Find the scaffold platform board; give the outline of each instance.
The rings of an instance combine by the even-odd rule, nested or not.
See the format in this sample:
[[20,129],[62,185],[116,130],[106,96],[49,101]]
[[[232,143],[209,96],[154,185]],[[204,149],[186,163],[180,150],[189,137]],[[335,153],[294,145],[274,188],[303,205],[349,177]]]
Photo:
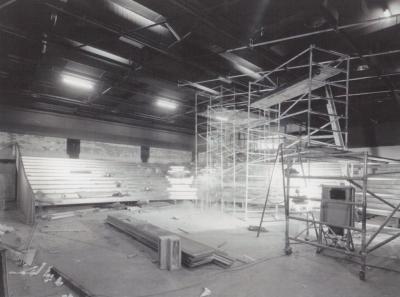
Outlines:
[[326,84],[326,80],[339,74],[344,70],[332,67],[322,66],[318,72],[319,74],[315,73],[311,80],[308,76],[305,78],[290,85],[284,85],[275,90],[271,93],[265,97],[251,104],[251,107],[262,109],[266,109],[283,102],[288,100],[302,95],[314,90],[318,89]]

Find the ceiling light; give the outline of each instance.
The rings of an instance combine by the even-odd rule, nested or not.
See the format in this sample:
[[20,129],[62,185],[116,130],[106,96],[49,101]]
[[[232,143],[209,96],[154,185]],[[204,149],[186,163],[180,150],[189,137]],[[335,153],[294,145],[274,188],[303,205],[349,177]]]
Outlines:
[[219,92],[215,90],[208,87],[206,87],[200,84],[192,82],[188,82],[189,85],[198,89],[215,95],[219,95]]
[[369,66],[366,64],[360,64],[362,65],[358,65],[356,69],[358,71],[365,71],[369,69]]
[[227,60],[231,62],[232,66],[237,70],[242,73],[257,80],[261,78],[262,77],[259,73],[262,69],[256,65],[241,57],[237,55],[232,53],[224,52],[225,53],[220,53],[220,56]]
[[159,99],[156,101],[156,105],[165,109],[174,110],[177,108],[177,104],[176,103],[169,100]]
[[86,79],[71,75],[67,74],[63,74],[62,77],[62,82],[68,85],[70,85],[79,88],[88,90],[92,90],[94,88],[95,84],[94,82]]
[[108,52],[91,46],[85,46],[81,47],[82,50],[104,57],[124,64],[128,64],[128,65],[132,64],[130,60],[114,54]]
[[232,80],[226,77],[220,76],[218,78],[219,80],[228,84],[231,84],[232,82]]
[[121,36],[120,38],[119,36],[119,40],[128,44],[133,45],[133,46],[138,48],[141,49],[145,46],[144,45],[138,41],[130,37]]
[[84,44],[74,40],[67,39],[74,47],[78,47],[82,50],[96,55],[101,56],[108,59],[113,60],[120,63],[130,65],[132,64],[132,61],[123,57],[114,54],[101,49],[97,48],[87,45]]
[[391,17],[392,16],[391,12],[387,7],[385,10],[384,8],[383,15],[385,17]]

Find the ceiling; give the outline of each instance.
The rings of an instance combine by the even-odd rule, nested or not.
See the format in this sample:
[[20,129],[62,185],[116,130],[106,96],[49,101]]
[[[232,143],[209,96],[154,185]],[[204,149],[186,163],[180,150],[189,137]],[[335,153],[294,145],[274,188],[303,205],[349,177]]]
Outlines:
[[[0,104],[98,119],[193,134],[194,118],[193,112],[195,87],[178,87],[178,81],[200,81],[236,75],[244,75],[232,80],[231,86],[245,90],[248,82],[255,79],[254,72],[272,69],[312,44],[351,55],[356,58],[351,63],[350,109],[350,125],[361,123],[369,125],[398,119],[399,106],[400,52],[369,57],[368,54],[400,49],[400,26],[395,15],[400,13],[400,1],[346,0],[261,0],[255,1],[233,0],[96,0],[0,0]],[[60,79],[65,73],[87,78],[96,85],[91,91],[66,86]],[[280,41],[276,39],[321,30],[325,32]],[[172,102],[177,106],[172,110],[157,106],[157,100]],[[336,29],[339,25],[361,23],[345,29]],[[238,61],[250,69],[250,74],[237,66]],[[262,46],[248,47],[264,41],[274,41]],[[373,23],[362,23],[368,19],[385,18]],[[226,51],[245,46],[242,50]]]

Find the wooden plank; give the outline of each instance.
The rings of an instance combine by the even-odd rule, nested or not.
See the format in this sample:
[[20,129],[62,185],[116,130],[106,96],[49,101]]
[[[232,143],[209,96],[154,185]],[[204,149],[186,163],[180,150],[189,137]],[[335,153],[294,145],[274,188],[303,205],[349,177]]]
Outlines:
[[144,244],[148,246],[153,250],[158,251],[158,245],[159,237],[164,236],[177,236],[180,238],[182,254],[182,262],[185,266],[194,267],[215,261],[219,262],[214,255],[216,254],[216,250],[211,247],[176,234],[140,220],[124,215],[114,216],[108,215],[106,222],[111,225],[133,237]]
[[8,286],[8,278],[6,254],[6,249],[4,249],[0,248],[0,297],[9,297]]
[[93,297],[97,296],[95,295],[88,291],[88,290],[78,283],[73,279],[53,266],[50,270],[50,273],[54,275],[56,279],[60,277],[62,278],[63,283],[77,294],[81,297]]
[[139,196],[135,196],[131,196],[123,197],[103,197],[75,198],[71,198],[65,199],[55,200],[53,204],[51,200],[46,200],[42,202],[38,201],[37,200],[36,205],[46,206],[65,205],[74,205],[97,204],[109,203],[122,202],[134,202],[142,200],[167,200],[169,197],[156,196],[152,196],[148,197],[143,195]]
[[291,85],[280,88],[269,95],[251,104],[252,107],[263,109],[270,108],[270,107],[299,96],[309,92],[309,86],[311,82],[311,91],[317,89],[324,85],[324,81],[340,73],[342,70],[329,67],[321,67],[321,72],[313,76],[313,80],[310,81],[308,77]]

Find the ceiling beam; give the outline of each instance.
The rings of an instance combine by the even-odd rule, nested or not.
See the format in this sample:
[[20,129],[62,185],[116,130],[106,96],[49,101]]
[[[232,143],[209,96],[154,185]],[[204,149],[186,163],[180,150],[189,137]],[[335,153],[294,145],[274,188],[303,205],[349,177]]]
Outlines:
[[347,29],[356,28],[362,25],[378,23],[385,21],[389,19],[394,19],[400,17],[400,14],[394,14],[393,16],[377,18],[361,21],[354,23],[343,25],[339,25],[332,27],[324,29],[293,35],[275,39],[256,43],[238,47],[227,50],[227,52],[234,52],[244,50],[251,49],[262,46],[274,44],[292,40],[305,38],[311,36],[318,35],[330,32],[334,32],[337,30],[343,30]]
[[145,127],[141,127],[85,118],[69,115],[64,115],[48,112],[10,107],[2,105],[0,109],[4,112],[0,118],[0,130],[5,132],[29,134],[36,134],[56,137],[71,138],[93,141],[98,141],[116,143],[140,145],[146,145],[154,147],[167,148],[186,150],[193,150],[194,136],[189,134],[175,132]]
[[8,6],[14,3],[15,2],[17,1],[15,0],[2,0],[4,1],[0,1],[0,10],[3,9]]
[[347,32],[339,28],[337,20],[334,13],[324,4],[327,2],[319,0],[321,1],[320,9],[324,16],[327,20],[330,25],[337,28],[335,31],[345,42],[352,51],[365,63],[371,66],[371,67],[378,77],[383,80],[386,85],[390,91],[390,93],[395,103],[400,107],[400,99],[399,95],[395,91],[396,88],[389,76],[382,76],[383,72],[379,65],[372,60],[372,59],[368,57],[364,57],[360,49]]
[[[81,16],[71,11],[65,9],[53,4],[46,2],[43,3],[50,8],[81,21],[98,28],[100,28],[114,34],[119,37],[124,36],[128,38],[133,36],[131,34],[128,35],[116,29],[85,16]],[[175,55],[168,51],[160,48],[156,46],[152,45],[148,42],[142,41],[143,45],[157,52],[174,60],[185,64],[195,68],[204,72],[209,75],[211,74],[215,74],[215,72],[211,71],[197,63],[187,60]]]

